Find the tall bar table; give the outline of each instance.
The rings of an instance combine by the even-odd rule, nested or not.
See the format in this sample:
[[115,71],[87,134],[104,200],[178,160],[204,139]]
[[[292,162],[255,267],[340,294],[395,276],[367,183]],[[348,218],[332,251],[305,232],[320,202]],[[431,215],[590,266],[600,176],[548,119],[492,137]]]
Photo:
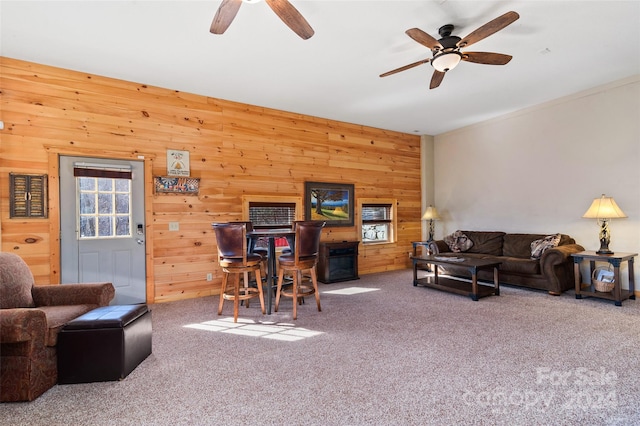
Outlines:
[[294,248],[295,231],[289,228],[284,228],[282,229],[255,229],[251,232],[247,232],[247,236],[252,239],[263,238],[268,238],[268,251],[267,274],[267,314],[271,314],[272,306],[274,280],[276,276],[276,253],[275,238],[286,237],[292,250]]

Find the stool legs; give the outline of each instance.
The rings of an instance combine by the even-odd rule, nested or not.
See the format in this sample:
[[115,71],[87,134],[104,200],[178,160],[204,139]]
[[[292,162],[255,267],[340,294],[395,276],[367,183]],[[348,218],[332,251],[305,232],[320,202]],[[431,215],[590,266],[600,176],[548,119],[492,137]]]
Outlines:
[[317,278],[316,270],[315,265],[311,270],[311,277],[315,294],[315,296],[317,304],[318,311],[321,312],[320,294],[318,289]]
[[[240,284],[240,274],[235,274],[234,285],[234,295],[233,299],[234,305],[234,323],[237,322],[239,308],[240,296],[239,286]],[[248,299],[247,302],[248,304]]]
[[[293,278],[293,283],[291,291],[291,294],[285,293],[286,296],[291,296],[293,301],[293,319],[297,320],[297,305],[302,303],[302,299],[305,295],[309,295],[312,291],[307,291],[303,288],[301,293],[299,293],[301,282],[302,284],[302,270],[294,270],[292,274]],[[278,274],[278,279],[274,312],[278,312],[279,304],[281,295],[283,294],[282,289],[284,278],[285,268],[281,267]],[[316,269],[314,267],[309,269],[313,288],[313,292],[315,295],[318,311],[321,312],[320,294],[318,289]]]
[[225,295],[228,279],[228,273],[223,271],[223,274],[221,288],[219,304],[218,309],[218,315],[222,314],[224,298],[224,293]]
[[284,278],[284,268],[281,267],[278,274],[278,278],[276,296],[274,311],[278,312],[279,305],[281,294],[282,283]]
[[[234,322],[237,322],[239,311],[240,300],[245,301],[248,308],[248,300],[254,297],[258,297],[260,301],[262,315],[266,313],[263,291],[262,281],[260,275],[259,267],[252,272],[255,272],[257,285],[257,289],[248,286],[248,271],[235,271],[231,272],[227,269],[223,270],[223,275],[218,310],[218,315],[222,314],[224,299],[233,300],[234,306]],[[229,274],[235,275],[231,278],[233,281],[233,293],[231,294],[227,292],[227,288],[229,285]],[[244,282],[244,287],[240,290],[240,275],[243,274]]]

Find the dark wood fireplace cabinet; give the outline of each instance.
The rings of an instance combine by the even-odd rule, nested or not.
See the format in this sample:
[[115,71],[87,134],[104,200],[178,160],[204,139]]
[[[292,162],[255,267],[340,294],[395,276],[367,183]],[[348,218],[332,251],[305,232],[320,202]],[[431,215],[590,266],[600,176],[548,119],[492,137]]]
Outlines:
[[318,271],[318,280],[324,283],[330,283],[353,280],[359,279],[358,272],[358,249],[359,241],[344,241],[340,242],[321,242],[319,250]]

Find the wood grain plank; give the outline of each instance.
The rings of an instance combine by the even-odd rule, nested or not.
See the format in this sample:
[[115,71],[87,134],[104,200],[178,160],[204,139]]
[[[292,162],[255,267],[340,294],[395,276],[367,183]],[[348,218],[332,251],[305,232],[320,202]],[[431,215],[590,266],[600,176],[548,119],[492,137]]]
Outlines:
[[[397,199],[397,243],[374,246],[360,246],[359,275],[410,267],[407,255],[413,241],[419,239],[421,231],[420,140],[418,136],[223,100],[37,64],[0,57],[0,73],[3,79],[1,104],[5,125],[0,146],[0,188],[8,188],[8,172],[49,174],[49,219],[23,221],[9,220],[8,191],[0,190],[0,245],[3,250],[21,252],[34,272],[37,285],[59,282],[60,248],[57,155],[74,155],[104,158],[132,159],[145,158],[145,190],[147,303],[155,303],[219,294],[221,276],[216,259],[217,248],[210,223],[244,219],[242,196],[304,197],[304,181],[355,183],[355,197]],[[152,177],[166,175],[166,149],[189,150],[191,175],[202,179],[198,196],[153,194]],[[358,226],[327,228],[323,231],[322,241],[359,240]],[[168,232],[168,222],[180,222],[180,232]],[[206,282],[206,273],[213,273],[213,281]],[[38,242],[24,243],[26,238],[36,238]]]

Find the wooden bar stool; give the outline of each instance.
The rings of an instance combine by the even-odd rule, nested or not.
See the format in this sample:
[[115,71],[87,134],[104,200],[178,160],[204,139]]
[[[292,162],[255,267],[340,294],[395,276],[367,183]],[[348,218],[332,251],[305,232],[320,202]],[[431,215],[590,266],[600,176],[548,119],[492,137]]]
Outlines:
[[[290,253],[284,254],[279,257],[279,268],[277,289],[275,305],[275,311],[278,311],[281,296],[291,297],[293,300],[293,320],[297,319],[297,305],[301,302],[303,297],[315,294],[318,311],[321,311],[320,296],[317,284],[316,266],[318,259],[319,246],[322,229],[325,225],[325,222],[313,221],[294,221],[295,239],[294,250]],[[293,282],[290,290],[282,288],[285,272],[291,272],[293,276]],[[309,271],[312,286],[304,285],[302,278],[302,271]]]
[[[251,221],[239,221],[235,222],[231,222],[229,223],[246,224],[247,240],[247,250],[248,254],[257,254],[262,257],[262,261],[260,265],[261,268],[262,278],[266,278],[267,260],[268,254],[268,250],[264,248],[256,247],[256,240],[249,235],[253,230],[253,225]],[[248,272],[244,274],[244,285],[246,288],[249,284],[248,276]]]
[[[261,274],[262,255],[248,253],[247,248],[246,223],[238,222],[227,223],[213,224],[217,242],[219,260],[219,264],[223,272],[223,277],[218,310],[218,315],[222,314],[224,300],[234,300],[234,322],[237,322],[240,301],[246,301],[247,308],[249,299],[259,297],[262,313],[265,314],[265,310]],[[245,281],[248,285],[248,275],[252,271],[256,276],[257,289],[249,286],[240,287],[240,275],[245,276]],[[228,288],[230,274],[234,274],[232,290]]]

